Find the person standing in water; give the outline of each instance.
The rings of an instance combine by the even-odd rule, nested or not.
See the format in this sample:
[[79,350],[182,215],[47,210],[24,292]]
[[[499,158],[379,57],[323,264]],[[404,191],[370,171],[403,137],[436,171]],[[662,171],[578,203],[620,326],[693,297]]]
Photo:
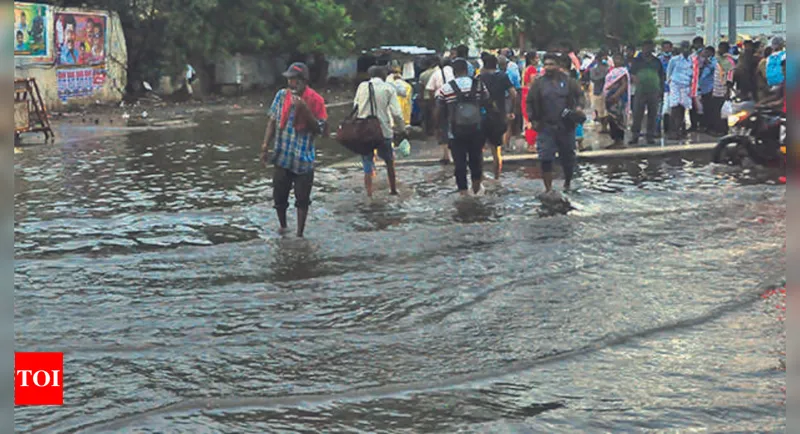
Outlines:
[[[539,74],[538,68],[539,62],[539,57],[537,51],[533,51],[526,53],[526,67],[522,77],[521,100],[520,104],[525,127],[529,124],[527,115],[527,111],[525,107],[527,97],[530,86]],[[524,134],[529,153],[537,152],[535,146],[537,134],[535,130],[524,128]]]
[[[264,167],[269,161],[273,166],[273,198],[279,221],[281,233],[287,229],[287,213],[289,193],[293,187],[297,212],[297,237],[303,237],[309,207],[311,203],[310,199],[314,176],[315,148],[315,139],[326,132],[327,114],[324,98],[308,86],[309,76],[308,66],[299,62],[291,65],[283,75],[288,81],[288,87],[279,91],[276,95],[269,110],[269,118],[261,151],[261,160]],[[269,145],[274,141],[274,149],[270,158]]]
[[559,56],[549,52],[544,59],[544,76],[534,81],[529,91],[526,104],[530,126],[538,132],[537,143],[538,156],[541,162],[542,174],[546,193],[552,192],[553,163],[558,153],[564,173],[564,190],[570,190],[575,163],[576,125],[585,120],[584,107],[584,94],[578,81],[568,75],[560,64]]
[[481,112],[489,109],[490,99],[489,92],[478,78],[469,77],[469,73],[467,61],[463,59],[458,59],[453,62],[453,68],[455,79],[445,84],[436,94],[438,119],[444,135],[449,139],[455,165],[455,175],[457,187],[460,195],[464,196],[468,195],[467,168],[469,167],[472,183],[472,189],[475,194],[480,194],[482,182],[482,165],[483,159],[482,152],[485,141],[485,134]]
[[[438,93],[441,88],[447,83],[455,78],[452,67],[449,60],[443,60],[438,70],[432,74],[426,86],[426,90],[430,91],[434,95]],[[448,142],[448,138],[445,136],[440,136],[439,140],[442,156],[439,162],[443,165],[447,165],[451,162],[450,157],[450,152]],[[440,124],[442,120],[438,119],[435,114],[439,112],[438,110],[434,110],[434,122]]]
[[[399,131],[405,131],[405,124],[401,107],[397,94],[396,86],[386,82],[388,71],[386,67],[375,65],[368,69],[370,80],[359,84],[354,100],[354,105],[357,110],[357,118],[363,119],[369,116],[376,116],[380,123],[384,141],[376,145],[377,156],[384,160],[387,170],[388,181],[391,195],[397,195],[393,146],[393,127]],[[368,156],[362,156],[362,162],[364,169],[364,175],[365,187],[368,197],[372,197],[373,191],[372,175],[375,170],[373,154]]]
[[504,135],[507,130],[507,123],[513,120],[513,113],[508,112],[506,92],[513,103],[517,98],[516,90],[507,74],[498,70],[498,58],[492,55],[487,55],[484,59],[484,64],[479,78],[490,94],[491,103],[484,119],[484,133],[487,143],[491,148],[494,161],[495,178],[499,178],[502,168],[502,146],[504,142]]

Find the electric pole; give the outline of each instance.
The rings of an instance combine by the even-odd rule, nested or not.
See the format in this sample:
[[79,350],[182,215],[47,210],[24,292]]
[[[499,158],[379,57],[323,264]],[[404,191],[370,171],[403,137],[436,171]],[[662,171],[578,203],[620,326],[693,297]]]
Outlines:
[[736,16],[736,0],[728,0],[728,18],[729,42],[733,47],[737,42]]

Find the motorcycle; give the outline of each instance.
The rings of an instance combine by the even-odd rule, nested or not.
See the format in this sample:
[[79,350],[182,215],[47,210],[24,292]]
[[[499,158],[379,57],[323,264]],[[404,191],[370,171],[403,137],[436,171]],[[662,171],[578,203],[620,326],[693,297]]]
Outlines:
[[784,167],[786,159],[786,115],[781,111],[760,106],[753,101],[735,101],[732,105],[732,114],[728,118],[729,134],[720,139],[712,154],[712,161],[716,163],[725,163],[731,165],[741,165],[747,157],[761,166],[777,166]]

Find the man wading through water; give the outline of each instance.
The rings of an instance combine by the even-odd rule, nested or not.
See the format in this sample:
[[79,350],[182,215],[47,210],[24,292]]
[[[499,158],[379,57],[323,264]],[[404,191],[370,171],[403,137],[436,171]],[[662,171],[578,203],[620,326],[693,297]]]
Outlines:
[[482,112],[486,111],[490,104],[488,92],[480,80],[468,76],[469,71],[467,61],[463,59],[457,59],[451,64],[456,78],[443,86],[436,94],[437,104],[437,118],[444,134],[449,138],[451,151],[454,159],[456,184],[461,195],[466,196],[468,191],[467,176],[467,166],[469,166],[472,182],[472,190],[476,195],[481,191],[482,171],[482,153],[485,137],[482,129],[483,117]]
[[545,57],[543,64],[545,71],[544,76],[534,81],[527,96],[526,104],[530,126],[538,132],[537,149],[541,165],[546,194],[552,191],[553,163],[557,152],[564,172],[564,190],[569,190],[574,170],[575,160],[576,128],[585,118],[583,111],[584,104],[584,94],[578,81],[567,74],[559,64],[559,57],[549,52]]
[[[355,95],[354,104],[358,109],[357,118],[365,118],[371,115],[377,116],[380,123],[384,139],[382,143],[377,144],[377,154],[386,164],[391,195],[397,195],[393,148],[392,143],[393,139],[392,120],[396,129],[400,131],[405,131],[405,122],[397,94],[397,90],[395,86],[386,82],[388,71],[385,67],[374,65],[367,70],[371,80],[360,84]],[[374,168],[374,155],[362,156],[365,186],[368,197],[372,197],[373,192],[372,175]]]
[[[303,237],[308,210],[311,202],[310,198],[314,175],[315,148],[314,143],[316,136],[323,134],[326,130],[327,114],[324,99],[316,92],[308,87],[309,71],[304,63],[293,63],[283,75],[288,79],[288,88],[280,90],[276,95],[269,111],[269,119],[262,148],[261,157],[262,164],[266,167],[268,161],[273,164],[273,194],[274,206],[278,215],[281,233],[287,229],[286,217],[290,190],[294,187],[295,205],[297,212],[297,237]],[[273,157],[269,159],[269,146],[274,139]]]
[[515,118],[512,113],[508,111],[506,92],[508,92],[513,106],[517,100],[517,93],[507,74],[498,70],[498,58],[492,55],[487,55],[484,59],[484,64],[479,77],[484,86],[488,89],[492,103],[484,120],[484,135],[487,143],[491,148],[494,160],[495,178],[499,178],[502,168],[502,146],[505,142],[504,135],[507,129],[507,123]]

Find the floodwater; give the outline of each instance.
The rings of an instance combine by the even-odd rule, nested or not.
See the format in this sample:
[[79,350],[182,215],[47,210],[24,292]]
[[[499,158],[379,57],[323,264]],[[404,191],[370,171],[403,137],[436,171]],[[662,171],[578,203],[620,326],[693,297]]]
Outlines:
[[[785,327],[772,299],[761,295],[785,281],[785,187],[774,184],[775,174],[726,169],[684,160],[613,161],[581,166],[569,216],[539,217],[537,169],[509,166],[499,181],[488,181],[486,196],[458,201],[450,167],[399,168],[400,197],[389,197],[383,190],[372,203],[364,200],[362,174],[357,170],[318,169],[306,239],[277,235],[268,173],[257,161],[264,120],[207,118],[197,128],[154,132],[25,149],[15,157],[15,330],[17,351],[64,351],[64,407],[16,407],[16,430],[38,432],[586,432],[705,429],[714,432],[784,432],[785,428]],[[351,157],[335,144],[320,144],[321,166]]]

